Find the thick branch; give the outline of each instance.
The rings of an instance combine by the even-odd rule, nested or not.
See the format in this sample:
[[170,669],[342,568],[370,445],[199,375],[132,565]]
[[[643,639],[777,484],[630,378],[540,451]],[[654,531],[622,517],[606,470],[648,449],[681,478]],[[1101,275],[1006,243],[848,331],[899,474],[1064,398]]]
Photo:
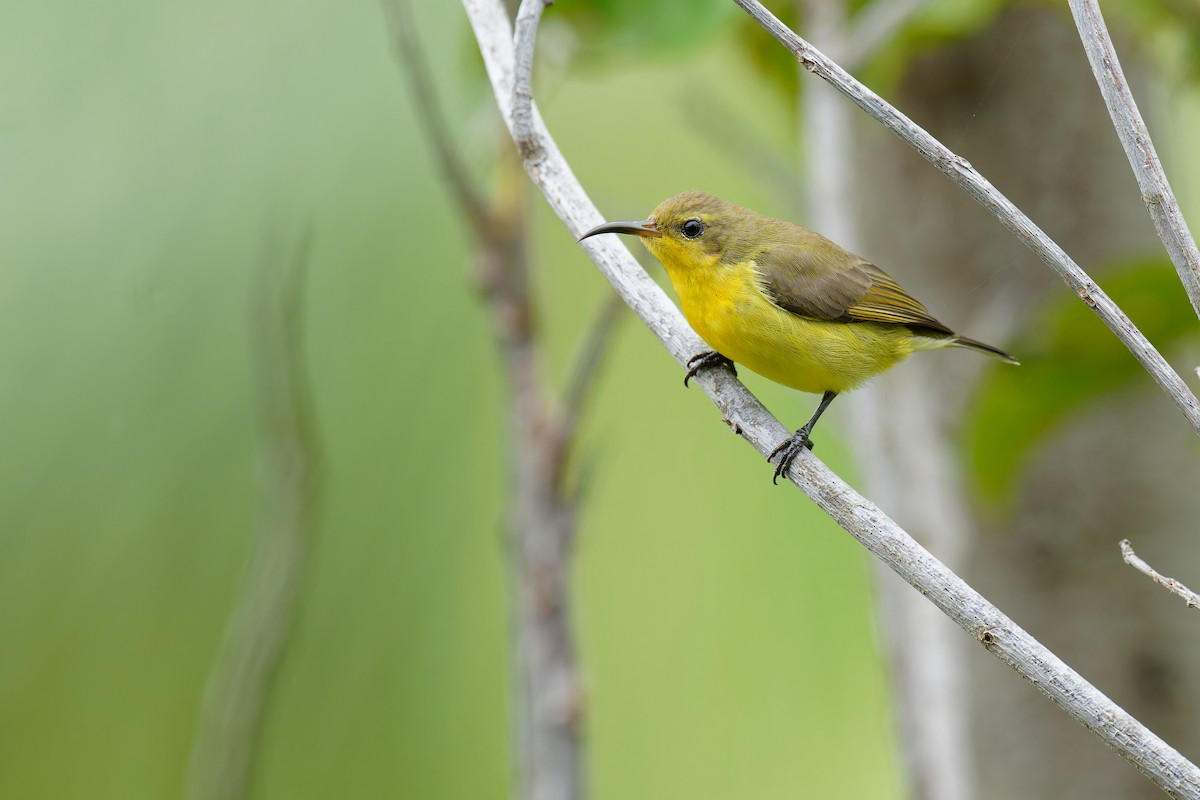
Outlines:
[[1190,589],[1179,581],[1162,575],[1137,555],[1133,550],[1130,541],[1126,539],[1120,542],[1123,561],[1149,577],[1158,584],[1184,599],[1189,608],[1200,608],[1200,595]]
[[1103,321],[1181,410],[1196,433],[1200,435],[1200,402],[1178,375],[1124,313],[1063,250],[963,158],[957,155],[788,28],[756,0],[734,0],[799,60],[806,69],[830,83],[871,116],[906,142],[986,208],[1023,243],[1056,272]]
[[1175,266],[1195,311],[1200,317],[1200,251],[1179,208],[1148,131],[1125,77],[1099,7],[1096,0],[1069,0],[1069,4],[1089,62],[1158,234]]
[[[1200,770],[1083,679],[941,563],[868,500],[860,496],[811,454],[800,456],[787,476],[849,533],[995,655],[1137,767],[1174,798],[1200,798]],[[681,365],[705,347],[658,285],[651,280],[622,245],[602,238],[587,240],[582,247],[624,299]],[[526,163],[527,173],[572,234],[576,237],[603,220],[552,140],[535,106],[530,107],[532,126],[542,157]],[[696,380],[724,416],[725,421],[765,457],[789,432],[734,378],[722,369],[701,372]],[[478,41],[502,116],[511,131],[513,122],[512,91],[514,62],[509,21],[499,0],[464,0],[464,6]]]

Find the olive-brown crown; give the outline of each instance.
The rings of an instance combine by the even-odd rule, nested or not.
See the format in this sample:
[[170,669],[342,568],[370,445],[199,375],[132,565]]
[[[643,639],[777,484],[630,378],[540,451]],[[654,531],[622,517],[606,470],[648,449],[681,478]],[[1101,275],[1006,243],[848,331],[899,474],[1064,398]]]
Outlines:
[[702,192],[691,191],[678,194],[663,201],[652,212],[649,221],[653,222],[661,235],[676,240],[679,244],[720,257],[722,261],[739,261],[757,244],[776,238],[783,232],[778,228],[785,227],[792,228],[791,224],[763,216],[751,210]]

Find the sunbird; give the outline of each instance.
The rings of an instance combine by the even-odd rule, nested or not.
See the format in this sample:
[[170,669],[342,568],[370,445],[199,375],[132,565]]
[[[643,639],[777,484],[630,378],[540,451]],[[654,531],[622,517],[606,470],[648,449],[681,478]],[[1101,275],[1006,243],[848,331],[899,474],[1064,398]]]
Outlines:
[[725,366],[736,375],[735,362],[782,385],[823,396],[811,419],[772,451],[767,460],[775,463],[773,482],[786,472],[800,452],[813,446],[810,436],[817,421],[837,395],[857,387],[918,351],[960,346],[994,356],[1014,365],[1020,362],[1001,349],[958,334],[933,317],[886,272],[821,235],[787,221],[770,218],[703,192],[684,192],[661,202],[646,221],[615,221],[595,226],[579,239],[610,232],[635,235],[664,266],[688,323],[711,348],[688,360],[684,385],[702,369]]

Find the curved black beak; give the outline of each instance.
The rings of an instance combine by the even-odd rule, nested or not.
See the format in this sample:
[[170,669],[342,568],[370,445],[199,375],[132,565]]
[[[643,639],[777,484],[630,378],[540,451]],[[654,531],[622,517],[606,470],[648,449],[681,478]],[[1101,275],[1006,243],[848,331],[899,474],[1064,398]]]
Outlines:
[[658,231],[655,221],[617,221],[604,223],[593,228],[582,235],[579,240],[580,241],[595,235],[609,233],[629,234],[641,237],[657,238],[663,235]]

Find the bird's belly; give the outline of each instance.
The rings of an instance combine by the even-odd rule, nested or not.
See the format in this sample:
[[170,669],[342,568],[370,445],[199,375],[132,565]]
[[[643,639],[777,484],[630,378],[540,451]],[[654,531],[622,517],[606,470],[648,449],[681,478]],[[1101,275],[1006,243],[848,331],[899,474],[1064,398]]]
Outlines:
[[806,392],[847,391],[896,364],[913,351],[913,335],[904,327],[867,323],[847,323],[823,321],[797,316],[772,304],[753,286],[749,290],[723,296],[709,294],[700,298],[688,298],[682,304],[685,315],[698,334],[717,352],[761,375],[781,384]]

